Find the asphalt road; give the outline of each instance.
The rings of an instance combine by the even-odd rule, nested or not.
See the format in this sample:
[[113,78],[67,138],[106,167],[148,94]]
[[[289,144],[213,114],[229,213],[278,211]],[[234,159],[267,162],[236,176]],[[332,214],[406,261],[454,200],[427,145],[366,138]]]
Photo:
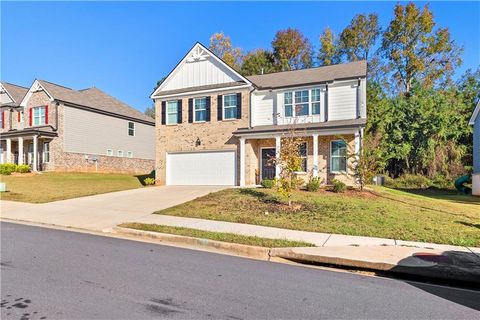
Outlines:
[[346,318],[419,319],[423,318],[454,319],[480,319],[480,292],[390,279],[378,278],[240,258],[120,239],[6,223],[1,223],[1,319],[144,319],[156,318],[175,319],[305,319]]

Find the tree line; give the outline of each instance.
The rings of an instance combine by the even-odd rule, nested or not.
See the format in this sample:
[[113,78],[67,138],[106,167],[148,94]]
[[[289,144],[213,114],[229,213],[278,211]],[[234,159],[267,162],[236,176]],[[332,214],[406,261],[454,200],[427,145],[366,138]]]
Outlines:
[[369,170],[395,177],[405,174],[420,174],[433,179],[453,179],[471,170],[472,160],[472,129],[468,124],[468,120],[480,95],[480,69],[477,65],[475,70],[468,70],[455,82],[452,77],[462,62],[463,48],[452,39],[448,28],[437,25],[428,4],[420,7],[413,3],[395,5],[392,19],[384,29],[379,25],[378,13],[356,14],[344,29],[337,33],[327,26],[319,37],[316,51],[312,43],[300,30],[291,28],[277,31],[269,48],[261,48],[245,52],[242,48],[234,46],[229,36],[221,32],[211,35],[209,48],[233,68],[245,76],[300,69],[363,60],[368,62],[367,110],[368,116],[363,155],[370,158],[367,162],[372,164]]

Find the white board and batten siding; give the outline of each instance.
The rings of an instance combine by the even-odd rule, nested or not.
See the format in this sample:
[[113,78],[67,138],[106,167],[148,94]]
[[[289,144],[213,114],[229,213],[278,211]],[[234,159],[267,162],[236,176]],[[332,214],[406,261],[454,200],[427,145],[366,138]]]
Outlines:
[[232,71],[221,64],[215,61],[213,57],[210,56],[205,58],[205,60],[193,62],[184,61],[184,64],[173,73],[163,87],[161,91],[166,91],[191,87],[195,87],[216,84],[230,83],[240,81],[242,79]]
[[222,150],[220,151],[190,152],[172,153],[167,153],[166,160],[166,166],[167,170],[166,177],[166,185],[211,185],[234,186],[236,183],[236,152],[233,150]]
[[251,99],[252,111],[252,126],[271,125],[276,124],[277,104],[277,94],[274,92],[268,92],[265,91],[261,92],[256,92],[252,93]]
[[146,159],[155,159],[155,127],[133,121],[135,124],[135,136],[128,136],[128,124],[129,120],[118,118],[67,106],[64,106],[64,152],[82,153],[88,155],[107,155],[107,149],[113,150],[113,155],[116,156],[119,150],[123,151],[123,156],[127,158],[127,152],[133,152],[133,158]]

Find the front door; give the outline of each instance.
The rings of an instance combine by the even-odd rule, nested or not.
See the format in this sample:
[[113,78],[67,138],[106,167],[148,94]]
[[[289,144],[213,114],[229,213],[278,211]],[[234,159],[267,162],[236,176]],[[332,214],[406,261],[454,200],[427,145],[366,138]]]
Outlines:
[[275,178],[275,165],[274,161],[275,157],[275,148],[264,148],[262,149],[261,150],[261,166],[262,176],[261,174],[262,179],[266,179],[271,180]]

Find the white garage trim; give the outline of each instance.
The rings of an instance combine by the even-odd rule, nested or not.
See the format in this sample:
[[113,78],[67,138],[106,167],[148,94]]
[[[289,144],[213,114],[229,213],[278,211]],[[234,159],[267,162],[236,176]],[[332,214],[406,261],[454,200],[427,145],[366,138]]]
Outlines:
[[211,151],[191,152],[174,152],[166,154],[166,185],[227,185],[232,186],[237,184],[237,157],[236,150],[209,150]]

